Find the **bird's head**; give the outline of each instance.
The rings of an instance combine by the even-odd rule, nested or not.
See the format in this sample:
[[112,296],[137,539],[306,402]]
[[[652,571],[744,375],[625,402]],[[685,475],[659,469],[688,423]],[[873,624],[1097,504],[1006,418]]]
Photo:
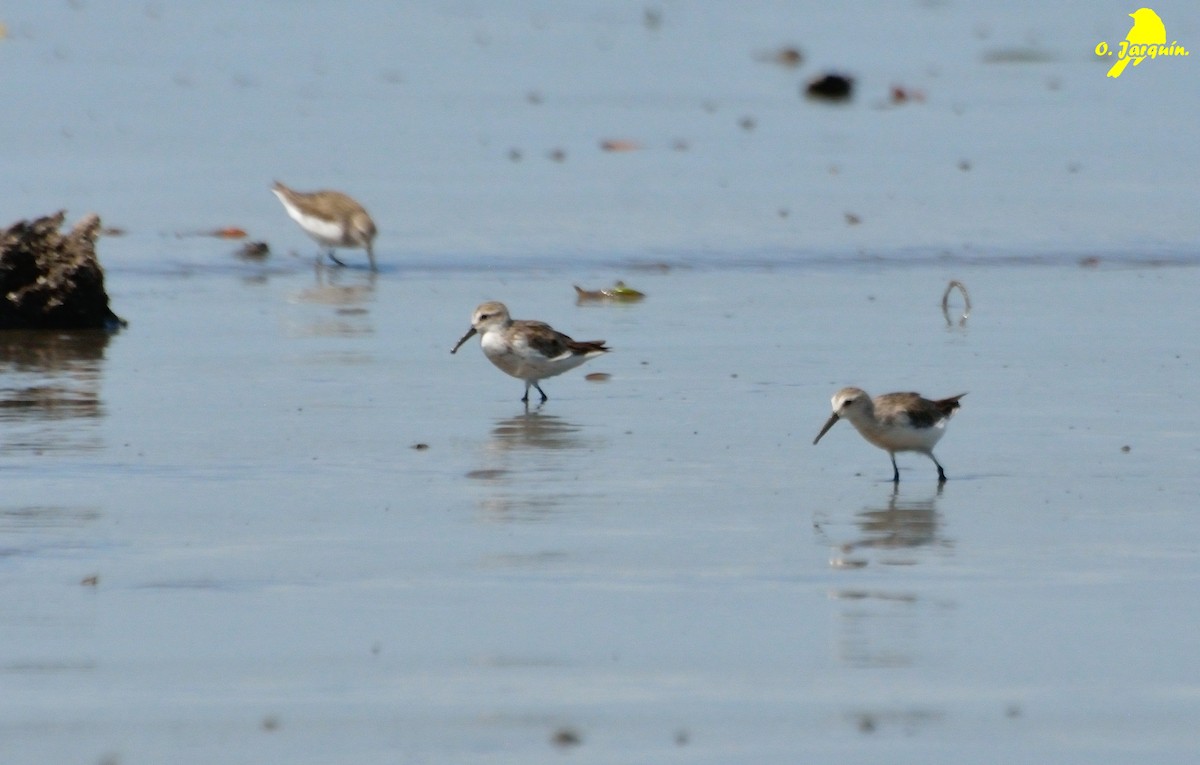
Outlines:
[[851,387],[840,389],[833,397],[831,401],[833,412],[813,441],[814,446],[828,432],[839,419],[848,417],[852,419],[870,407],[871,401],[868,395],[862,389]]

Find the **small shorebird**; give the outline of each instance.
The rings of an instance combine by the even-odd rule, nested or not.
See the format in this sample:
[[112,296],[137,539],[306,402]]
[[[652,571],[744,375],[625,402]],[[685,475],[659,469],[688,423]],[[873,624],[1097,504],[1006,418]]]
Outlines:
[[451,350],[452,355],[472,336],[479,333],[481,348],[489,360],[502,371],[525,382],[525,394],[521,400],[527,403],[530,386],[537,388],[543,403],[549,398],[539,386],[539,380],[558,375],[608,351],[603,341],[576,341],[541,321],[513,320],[504,304],[492,300],[477,306],[472,317],[472,326]]
[[965,393],[939,400],[928,400],[913,392],[891,393],[872,398],[863,390],[852,386],[838,391],[832,398],[833,413],[813,441],[814,446],[839,419],[847,419],[868,442],[888,452],[894,469],[893,482],[899,483],[899,473],[895,458],[895,452],[914,451],[927,455],[937,466],[939,484],[947,480],[942,466],[933,454],[933,447],[944,434],[946,425]]
[[279,199],[290,217],[313,239],[328,249],[328,256],[338,265],[346,265],[334,255],[334,247],[366,249],[372,271],[377,270],[373,250],[373,240],[376,234],[375,224],[364,208],[352,198],[340,192],[328,190],[315,191],[310,193],[298,192],[276,181],[272,190]]

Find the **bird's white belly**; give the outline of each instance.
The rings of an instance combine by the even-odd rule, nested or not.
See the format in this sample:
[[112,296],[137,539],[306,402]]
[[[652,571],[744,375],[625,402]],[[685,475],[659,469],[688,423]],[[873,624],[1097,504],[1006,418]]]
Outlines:
[[349,244],[345,239],[345,229],[339,223],[307,215],[291,205],[286,205],[286,209],[290,217],[299,224],[304,231],[320,244],[329,247],[343,247]]
[[578,366],[586,361],[587,357],[583,355],[565,354],[555,358],[547,358],[528,346],[519,344],[511,345],[498,333],[484,333],[481,339],[481,347],[488,359],[497,367],[511,376],[527,381],[534,382],[563,373]]
[[898,425],[879,427],[860,427],[855,423],[863,437],[871,443],[882,449],[895,452],[902,451],[916,451],[929,452],[945,433],[944,420],[935,426],[922,428]]

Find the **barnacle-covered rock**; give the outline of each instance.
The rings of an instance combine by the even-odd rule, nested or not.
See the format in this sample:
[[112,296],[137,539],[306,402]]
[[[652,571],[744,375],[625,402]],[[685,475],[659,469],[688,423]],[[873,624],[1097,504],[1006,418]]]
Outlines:
[[104,275],[95,252],[95,244],[101,228],[100,218],[93,213],[84,217],[66,234],[59,232],[66,214],[61,212],[31,221],[19,221],[0,233],[0,329],[116,329],[126,324],[109,308],[109,299],[104,286]]

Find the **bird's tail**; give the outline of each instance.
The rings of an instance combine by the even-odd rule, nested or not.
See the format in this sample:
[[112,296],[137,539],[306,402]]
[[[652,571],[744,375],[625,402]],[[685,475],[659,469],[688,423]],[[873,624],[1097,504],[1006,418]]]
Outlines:
[[575,355],[582,355],[602,353],[611,350],[604,344],[605,340],[585,341],[577,341],[567,338],[567,346],[570,352]]
[[963,393],[958,395],[938,400],[933,402],[934,405],[944,417],[950,417],[955,411],[961,407],[959,400],[967,394]]

